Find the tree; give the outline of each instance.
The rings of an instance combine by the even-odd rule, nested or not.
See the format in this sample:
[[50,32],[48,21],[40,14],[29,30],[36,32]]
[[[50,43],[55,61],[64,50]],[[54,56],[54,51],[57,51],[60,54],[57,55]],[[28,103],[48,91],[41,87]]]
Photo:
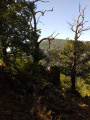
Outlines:
[[[10,13],[6,11],[9,9],[7,9],[7,5],[13,4],[12,3],[13,1],[8,2],[10,1],[6,0],[5,0],[1,2],[0,7],[0,14],[1,12],[0,17],[0,27],[1,25],[0,34],[0,46],[1,50],[0,53],[1,55],[0,56],[2,56],[4,62],[6,63],[7,59],[6,61],[7,57],[7,55],[6,48],[7,48],[6,41],[6,34],[5,36],[6,32],[5,34],[6,30],[5,32],[6,28],[8,28],[8,26],[6,20],[6,16]],[[2,46],[2,47],[1,48],[1,46]]]
[[[9,1],[7,0],[3,0],[0,4],[1,5],[0,8],[1,13],[0,18],[0,22],[1,20],[0,25],[1,26],[0,33],[0,40],[1,56],[3,60],[6,65],[9,63],[9,56],[13,56],[11,57],[14,58],[18,52],[18,54],[22,53],[22,51],[28,53],[30,56],[30,52],[32,48],[32,37],[33,37],[31,32],[30,31],[30,27],[29,22],[31,18],[31,10],[36,8],[35,7],[31,2],[20,0],[19,1],[13,0]],[[9,47],[10,51],[8,53],[7,50]]]
[[77,64],[76,66],[77,61],[77,57],[76,59],[77,53],[77,48],[76,50],[77,46],[78,37],[79,39],[82,34],[82,32],[86,31],[90,29],[88,26],[88,28],[84,28],[84,26],[87,21],[85,21],[85,13],[84,15],[86,8],[86,6],[82,11],[80,5],[80,0],[79,1],[79,14],[76,21],[75,19],[73,24],[69,23],[70,27],[71,30],[75,33],[74,40],[75,41],[74,44],[73,56],[72,61],[73,59],[72,63],[71,72],[71,77],[72,87],[72,91],[75,91],[75,84],[76,72],[76,68]]
[[[40,18],[42,15],[43,17],[46,12],[50,12],[51,11],[52,13],[53,9],[49,10],[40,11],[36,11],[36,9],[33,9],[31,12],[32,16],[31,14],[32,18],[31,16],[30,27],[31,32],[32,30],[33,36],[33,41],[34,47],[33,48],[32,55],[35,63],[36,61],[38,64],[39,60],[40,60],[45,56],[40,48],[41,41],[42,42],[46,40],[48,40],[49,42],[49,48],[50,46],[50,41],[56,39],[54,38],[59,34],[55,34],[57,35],[53,37],[54,32],[53,34],[52,34],[48,37],[44,38],[40,40],[39,39],[39,35],[40,37],[41,30],[37,28],[37,26],[40,21]],[[43,2],[49,2],[47,1],[35,0],[32,2],[34,6],[36,6],[36,2],[40,1]],[[41,15],[37,18],[36,15],[39,14]]]
[[[77,52],[76,50],[77,54],[76,57],[77,61],[76,72],[76,76],[86,77],[87,75],[87,71],[84,71],[83,68],[86,69],[88,68],[86,66],[87,64],[90,60],[90,55],[87,53],[90,53],[90,49],[88,49],[89,44],[90,45],[89,43],[87,47],[87,41],[86,43],[81,41],[77,41],[77,47],[76,48]],[[64,49],[62,51],[61,56],[61,60],[63,64],[66,64],[63,66],[67,66],[64,68],[67,70],[63,71],[67,74],[65,75],[70,75],[71,73],[71,68],[73,60],[72,57],[73,59],[73,54],[74,46],[73,42],[75,41],[68,40],[66,44],[65,45]],[[81,73],[83,74],[80,74]]]
[[75,42],[76,46],[76,54],[77,52],[76,57],[76,61],[77,59],[76,64],[75,75],[75,79],[76,77],[80,77],[84,79],[85,80],[89,77],[90,71],[89,73],[90,66],[89,61],[90,63],[90,49],[88,49],[88,46],[90,46],[89,42],[87,45],[87,41],[85,44],[85,42],[77,41],[77,43],[74,41],[70,41],[70,40],[68,41],[67,42],[63,50],[62,49],[62,54],[60,56],[62,68],[62,73],[66,75],[67,76],[71,76],[72,78],[72,69],[73,57],[74,45]]
[[[5,8],[1,13],[0,17],[1,25],[0,37],[1,51],[1,55],[5,64],[7,64],[9,63],[9,59],[8,55],[11,56],[13,57],[11,58],[15,58],[15,57],[20,54],[21,56],[24,51],[27,55],[28,56],[32,55],[34,62],[37,62],[45,56],[39,46],[40,46],[40,43],[45,40],[48,40],[49,42],[54,39],[57,35],[54,37],[53,38],[53,33],[51,36],[44,38],[39,41],[38,41],[41,31],[40,29],[37,29],[37,25],[39,22],[40,17],[44,15],[46,12],[53,11],[53,9],[51,10],[40,11],[36,11],[37,6],[36,3],[40,1],[40,2],[44,2],[45,1],[37,0],[31,1],[23,0],[25,1],[21,0],[17,1],[15,0],[7,1],[9,0],[5,0],[1,2],[1,11],[4,7]],[[40,12],[40,15],[37,19],[36,15],[39,14]],[[10,50],[10,52],[7,52],[8,47]]]
[[49,50],[47,55],[50,60],[50,63],[48,63],[52,66],[56,65],[59,66],[60,70],[60,74],[61,73],[67,76],[71,76],[72,74],[72,69],[71,69],[72,67],[73,59],[74,43],[78,45],[76,45],[76,53],[77,51],[76,57],[77,61],[76,68],[76,77],[75,75],[76,79],[78,77],[84,78],[83,79],[88,82],[90,77],[90,70],[89,72],[90,66],[90,43],[88,42],[77,41],[77,43],[75,41],[71,40],[67,40],[67,42],[65,44],[64,49],[63,47],[60,51],[60,48],[58,49]]

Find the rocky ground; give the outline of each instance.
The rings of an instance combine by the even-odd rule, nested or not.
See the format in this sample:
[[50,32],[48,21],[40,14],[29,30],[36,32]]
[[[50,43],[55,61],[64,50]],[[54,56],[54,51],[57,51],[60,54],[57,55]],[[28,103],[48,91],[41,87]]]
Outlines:
[[[32,84],[31,83],[30,89],[27,90],[24,88],[21,90],[19,87],[13,86],[10,84],[8,85],[7,83],[3,82],[0,81],[1,82],[0,87],[0,120],[90,120],[90,98],[88,97],[82,98],[78,93],[72,94],[74,93],[68,92],[64,93],[64,92],[58,89],[50,83],[38,84],[40,83]],[[2,80],[4,79],[2,78],[1,78]]]
[[11,91],[9,88],[4,89],[1,87],[2,88],[0,91],[0,120],[90,120],[90,113],[89,98],[81,98],[81,97],[77,95],[77,96],[69,92],[68,93],[64,93],[55,88],[52,84],[48,83],[41,88],[38,88],[37,92],[32,92],[32,94],[27,93],[26,91],[22,91],[21,93],[16,90],[14,92],[13,88]]

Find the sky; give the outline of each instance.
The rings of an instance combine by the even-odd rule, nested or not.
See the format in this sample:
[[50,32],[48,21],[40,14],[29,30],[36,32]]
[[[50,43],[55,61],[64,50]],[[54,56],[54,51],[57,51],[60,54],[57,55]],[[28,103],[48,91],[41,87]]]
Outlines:
[[[70,39],[74,39],[74,34],[70,29],[68,23],[68,22],[73,23],[74,18],[77,19],[78,15],[79,0],[48,0],[50,1],[46,3],[42,2],[37,2],[37,11],[40,10],[44,11],[45,10],[49,10],[53,8],[54,8],[53,12],[46,12],[45,15],[40,18],[41,23],[38,24],[38,28],[41,29],[41,35],[40,39],[46,37],[47,37],[53,33],[54,32],[56,33],[54,34],[61,33],[56,37],[59,39],[64,39],[68,38]],[[90,0],[81,0],[80,3],[81,1],[81,6],[82,10],[87,4],[87,7],[85,11],[85,20],[88,21],[88,22],[85,27],[85,28],[89,26],[90,26]],[[83,32],[82,36],[78,39],[83,40],[90,41],[90,30],[88,31]]]

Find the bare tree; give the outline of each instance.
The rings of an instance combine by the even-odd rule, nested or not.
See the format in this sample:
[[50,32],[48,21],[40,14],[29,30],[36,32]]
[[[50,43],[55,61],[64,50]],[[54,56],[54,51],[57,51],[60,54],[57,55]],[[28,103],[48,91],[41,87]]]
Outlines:
[[74,40],[74,46],[73,57],[72,62],[71,75],[72,89],[74,92],[76,88],[75,87],[76,72],[76,67],[77,59],[76,55],[77,57],[77,49],[76,51],[77,47],[76,49],[77,45],[78,44],[76,44],[78,40],[84,31],[86,31],[90,29],[90,27],[85,28],[84,26],[86,22],[87,23],[89,21],[85,21],[85,13],[86,7],[83,9],[81,9],[80,0],[79,1],[79,14],[76,21],[75,19],[73,24],[69,23],[68,23],[70,27],[71,31],[73,31],[75,33]]
[[[33,32],[35,37],[34,43],[35,45],[35,52],[39,52],[38,53],[37,57],[36,55],[32,55],[35,63],[36,61],[38,64],[39,59],[38,56],[39,58],[39,53],[41,41],[42,42],[46,40],[48,40],[49,44],[49,48],[51,43],[50,42],[50,41],[55,39],[55,38],[59,33],[54,36],[54,33],[47,37],[43,38],[40,40],[38,40],[39,38],[38,32],[41,30],[37,28],[38,23],[41,22],[42,23],[40,20],[41,16],[45,16],[43,15],[47,12],[52,12],[53,11],[53,7],[51,10],[37,11],[34,11],[33,9],[30,21],[30,24],[31,32]],[[35,3],[39,1],[41,2],[45,2],[45,3],[49,1],[36,0],[32,0],[34,1],[32,2],[35,7]],[[35,16],[39,13],[40,14],[38,18]]]

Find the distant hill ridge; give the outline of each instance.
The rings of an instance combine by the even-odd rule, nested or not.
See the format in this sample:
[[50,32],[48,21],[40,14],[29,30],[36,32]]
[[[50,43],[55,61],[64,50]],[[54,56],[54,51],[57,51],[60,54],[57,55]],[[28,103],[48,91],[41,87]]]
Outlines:
[[[50,49],[55,49],[60,48],[60,49],[64,48],[64,46],[67,40],[63,39],[56,39],[51,41]],[[45,51],[46,50],[48,49],[49,43],[48,41],[44,41],[40,44],[40,48]]]
[[[67,39],[54,39],[56,40],[52,40],[51,43],[50,48],[51,50],[56,49],[60,49],[64,48],[65,44],[67,41]],[[49,43],[47,40],[45,41],[44,41],[40,44],[40,48],[45,51],[48,49]],[[90,44],[90,41],[82,41],[85,42],[89,42]]]

